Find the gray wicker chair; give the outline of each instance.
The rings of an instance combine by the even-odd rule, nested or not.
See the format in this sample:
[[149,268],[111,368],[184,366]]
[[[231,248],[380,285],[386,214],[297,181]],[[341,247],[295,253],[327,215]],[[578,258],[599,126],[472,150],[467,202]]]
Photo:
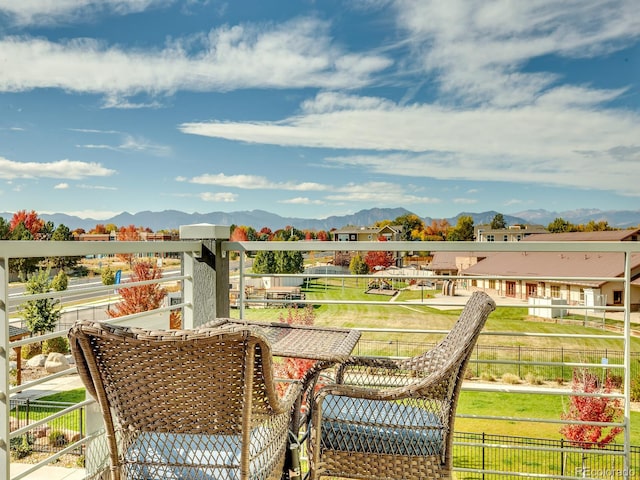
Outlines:
[[273,377],[270,345],[264,338],[248,329],[216,327],[177,331],[152,331],[84,321],[78,323],[68,332],[79,374],[90,394],[96,398],[101,408],[109,451],[111,476],[112,480],[127,479],[205,479],[264,480],[281,478],[286,451],[291,410],[300,392],[299,384],[289,384],[283,399],[279,398]]
[[452,436],[456,406],[465,369],[480,332],[488,316],[495,308],[495,302],[485,293],[474,292],[448,335],[433,349],[421,355],[405,360],[380,359],[353,357],[338,366],[335,375],[335,383],[328,384],[318,390],[311,401],[311,431],[309,440],[311,480],[326,476],[345,478],[421,480],[436,478],[451,478],[452,458]]

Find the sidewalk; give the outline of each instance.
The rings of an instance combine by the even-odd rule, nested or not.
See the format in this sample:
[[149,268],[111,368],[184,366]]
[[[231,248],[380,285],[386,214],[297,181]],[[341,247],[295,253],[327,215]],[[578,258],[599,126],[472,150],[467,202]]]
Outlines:
[[[83,480],[85,477],[85,470],[78,468],[72,468],[49,466],[41,468],[34,472],[22,478],[28,480]],[[28,464],[15,463],[11,462],[11,479],[32,467],[34,465]]]

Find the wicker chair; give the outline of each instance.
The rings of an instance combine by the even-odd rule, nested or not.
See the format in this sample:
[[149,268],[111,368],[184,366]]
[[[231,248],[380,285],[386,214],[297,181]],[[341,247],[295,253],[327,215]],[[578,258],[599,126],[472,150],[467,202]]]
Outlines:
[[97,399],[104,419],[110,464],[111,479],[181,479],[205,479],[264,480],[281,478],[287,445],[289,422],[292,407],[300,392],[299,384],[289,384],[283,397],[279,398],[273,376],[270,346],[264,338],[248,329],[219,327],[177,331],[152,331],[84,321],[75,324],[68,334],[79,373],[90,394]]
[[335,383],[328,384],[318,390],[311,400],[311,431],[309,440],[311,480],[328,476],[344,478],[421,480],[428,479],[451,478],[452,458],[452,436],[455,412],[465,367],[488,316],[495,308],[495,302],[483,292],[474,292],[448,335],[432,350],[410,359],[400,360],[353,357],[339,365],[335,373]]

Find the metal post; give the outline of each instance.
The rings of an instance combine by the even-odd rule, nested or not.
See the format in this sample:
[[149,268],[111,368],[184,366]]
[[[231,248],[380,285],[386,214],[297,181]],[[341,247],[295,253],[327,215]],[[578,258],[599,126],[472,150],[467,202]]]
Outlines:
[[9,319],[7,311],[8,307],[8,278],[9,274],[8,259],[5,257],[0,258],[0,357],[2,358],[3,368],[0,368],[0,405],[2,408],[0,415],[0,477],[5,478],[10,478],[10,443],[9,439],[10,431],[9,418],[10,420],[10,404],[9,391],[10,387],[9,362]]
[[[183,268],[185,273],[190,270],[192,278],[191,295],[192,312],[190,316],[185,314],[185,327],[187,328],[199,326],[217,318],[229,317],[229,257],[222,249],[222,242],[230,239],[230,227],[206,224],[180,226],[180,240],[202,240],[202,251],[193,256],[184,255]],[[184,301],[188,301],[186,290]]]

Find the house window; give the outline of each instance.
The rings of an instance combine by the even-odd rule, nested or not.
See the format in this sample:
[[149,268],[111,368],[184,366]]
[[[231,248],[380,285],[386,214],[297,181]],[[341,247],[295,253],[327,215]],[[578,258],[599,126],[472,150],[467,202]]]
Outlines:
[[506,234],[504,235],[503,236],[503,241],[506,242],[508,241],[508,235]]
[[613,293],[613,304],[616,305],[621,305],[623,302],[623,294],[622,290],[614,290]]
[[526,283],[526,292],[527,298],[537,296],[537,284],[530,283]]
[[513,297],[517,296],[516,295],[516,282],[511,281],[507,281],[506,284],[506,296]]
[[488,285],[489,289],[491,289],[495,290],[495,281],[494,279],[490,279],[489,281],[488,279]]
[[487,242],[494,242],[494,235],[492,234],[488,234],[486,238],[487,238]]
[[560,298],[560,286],[558,285],[551,285],[550,288],[550,293],[552,298]]

